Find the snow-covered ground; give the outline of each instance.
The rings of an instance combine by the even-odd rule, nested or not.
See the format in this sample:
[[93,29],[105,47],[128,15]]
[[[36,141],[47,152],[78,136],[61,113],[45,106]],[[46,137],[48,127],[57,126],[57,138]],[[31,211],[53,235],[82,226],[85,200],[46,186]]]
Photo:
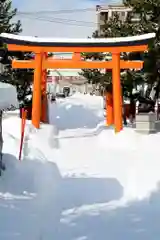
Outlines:
[[69,98],[49,105],[50,117],[50,125],[42,125],[40,130],[36,131],[32,128],[30,122],[27,123],[22,162],[17,161],[20,142],[20,119],[13,113],[3,119],[4,151],[4,160],[7,168],[0,179],[0,240],[107,240],[159,240],[160,232],[159,222],[160,214],[160,197],[159,192],[160,170],[160,150],[159,146],[160,140],[160,134],[152,135],[142,135],[135,133],[134,129],[126,128],[120,134],[115,134],[113,130],[106,127],[103,115],[103,101],[100,97],[77,94]]

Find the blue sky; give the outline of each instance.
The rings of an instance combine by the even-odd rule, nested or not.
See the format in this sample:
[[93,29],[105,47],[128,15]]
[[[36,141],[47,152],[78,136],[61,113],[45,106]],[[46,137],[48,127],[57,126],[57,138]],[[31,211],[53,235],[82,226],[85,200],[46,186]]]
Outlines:
[[23,1],[25,0],[12,0],[13,6],[19,8],[20,7],[21,8],[22,7],[23,9]]
[[[90,36],[96,27],[96,11],[87,11],[83,12],[68,14],[62,14],[46,16],[53,20],[50,22],[46,22],[33,19],[25,18],[20,15],[16,17],[21,20],[23,29],[23,35],[31,35],[45,37],[69,37],[73,38],[86,37]],[[71,9],[95,8],[97,4],[105,3],[108,4],[109,2],[101,0],[13,0],[13,6],[18,8],[20,12],[21,11],[41,11],[48,10],[52,11],[56,10]],[[71,26],[71,25],[55,23],[53,18],[61,18],[77,20],[78,21],[91,22],[91,24],[83,23],[82,26]],[[42,17],[44,16],[39,16]]]
[[[28,0],[20,0],[22,1],[18,0],[12,0],[14,6],[19,7],[19,6],[23,8],[24,2]],[[108,2],[104,0],[81,0],[82,3],[83,1],[86,2],[86,1],[96,3],[94,4],[98,4],[103,3],[101,4]]]

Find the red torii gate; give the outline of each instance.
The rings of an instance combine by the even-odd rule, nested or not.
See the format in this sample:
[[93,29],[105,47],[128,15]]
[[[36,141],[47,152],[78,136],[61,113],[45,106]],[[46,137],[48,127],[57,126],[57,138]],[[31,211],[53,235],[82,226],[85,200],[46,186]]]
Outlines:
[[[0,37],[8,46],[8,50],[13,51],[35,52],[35,60],[13,60],[12,65],[13,68],[30,68],[34,69],[33,95],[32,116],[32,123],[36,128],[40,128],[40,120],[46,121],[47,111],[46,84],[46,77],[47,69],[63,69],[67,68],[78,69],[112,69],[113,98],[113,107],[109,97],[108,102],[109,102],[107,118],[108,118],[108,125],[113,124],[115,125],[115,131],[119,133],[122,129],[122,98],[120,78],[120,69],[140,69],[144,66],[142,61],[128,61],[120,60],[120,52],[135,52],[146,51],[148,48],[148,42],[155,37],[155,33],[151,33],[138,36],[120,38],[98,39],[56,39],[32,37],[28,37],[2,33]],[[112,53],[112,61],[85,61],[81,59],[81,52],[108,52]],[[48,52],[73,52],[72,59],[66,60],[52,59],[48,58]]]

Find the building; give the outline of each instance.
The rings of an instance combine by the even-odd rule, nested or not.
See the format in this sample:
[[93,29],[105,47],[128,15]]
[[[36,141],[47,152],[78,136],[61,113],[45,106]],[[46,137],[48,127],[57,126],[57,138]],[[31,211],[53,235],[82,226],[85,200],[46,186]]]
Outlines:
[[[54,85],[56,85],[56,88],[58,92],[61,92],[65,86],[71,87],[73,90],[81,92],[85,92],[88,91],[87,80],[79,73],[81,73],[81,69],[48,69],[48,78],[47,76],[48,87],[51,89],[51,91],[55,91],[55,90],[52,90],[53,88],[54,89]],[[71,59],[72,57],[72,53],[54,53],[53,55],[54,59]],[[51,88],[50,87],[51,85]]]
[[[123,4],[117,4],[113,5],[98,5],[96,6],[97,22],[97,29],[99,33],[101,33],[103,25],[116,13],[119,15],[120,20],[125,21],[129,13],[133,14],[132,13],[132,8],[124,6]],[[132,17],[132,21],[138,21],[139,19],[138,15],[134,14]]]
[[[48,81],[51,81],[52,78],[57,80],[66,81],[72,82],[73,84],[79,82],[79,84],[83,83],[84,79],[81,75],[81,73],[80,75],[81,69],[48,69]],[[55,53],[53,56],[54,59],[64,59],[68,60],[72,58],[72,53]]]

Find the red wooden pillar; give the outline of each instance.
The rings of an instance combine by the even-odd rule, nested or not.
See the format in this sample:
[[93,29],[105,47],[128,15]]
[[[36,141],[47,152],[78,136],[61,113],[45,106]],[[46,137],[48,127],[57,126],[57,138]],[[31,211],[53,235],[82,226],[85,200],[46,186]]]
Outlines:
[[106,122],[107,126],[110,126],[114,124],[114,120],[113,105],[113,101],[112,94],[108,92],[107,94],[106,92]]
[[32,123],[36,129],[40,127],[41,111],[41,88],[42,70],[42,54],[41,52],[37,52],[36,54],[35,52],[35,67],[34,74],[33,91],[33,95],[32,112]]
[[123,127],[122,122],[122,94],[120,78],[120,53],[118,52],[113,52],[112,54],[112,58],[113,66],[114,66],[112,70],[112,75],[113,93],[113,102],[114,114],[114,118],[115,132],[119,132],[121,131]]
[[[47,89],[47,71],[46,69],[42,69],[42,73],[41,86],[42,95],[42,99],[41,120],[43,123],[47,123],[48,121],[48,107],[47,104],[48,106],[47,102],[48,104],[47,97],[47,91],[46,93]],[[47,60],[47,53],[43,53],[43,62],[46,58]]]

